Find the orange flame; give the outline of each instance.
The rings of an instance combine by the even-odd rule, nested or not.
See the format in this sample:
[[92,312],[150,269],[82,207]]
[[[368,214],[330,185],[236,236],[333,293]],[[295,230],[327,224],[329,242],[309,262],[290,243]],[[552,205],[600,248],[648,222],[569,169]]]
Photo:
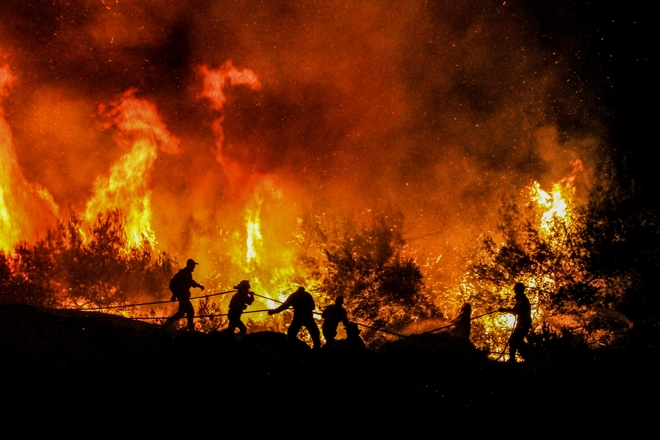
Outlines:
[[[309,290],[314,290],[313,282],[307,279],[305,270],[296,259],[295,227],[287,223],[289,218],[281,215],[281,207],[286,205],[286,193],[274,180],[265,178],[258,183],[246,206],[243,216],[243,231],[236,231],[233,235],[233,247],[229,253],[235,257],[230,277],[235,280],[248,279],[254,292],[262,296],[274,299],[273,301],[258,297],[255,302],[247,311],[273,308],[278,305],[277,301],[283,301],[301,284]],[[271,317],[265,313],[245,315],[245,318],[261,325],[265,325],[269,328],[283,330],[283,320],[287,314],[276,315]],[[317,304],[321,305],[321,298],[315,294]],[[276,205],[279,210],[272,210]]]
[[[583,171],[582,162],[578,159],[572,163],[573,169],[569,175],[553,185],[549,192],[542,189],[539,182],[534,181],[521,192],[521,196],[532,210],[531,213],[537,221],[540,237],[549,247],[551,251],[560,254],[565,253],[568,234],[567,227],[572,226],[574,199],[576,191],[575,183],[579,174]],[[512,293],[513,282],[522,282],[527,288],[526,293],[531,305],[533,322],[537,324],[543,321],[546,315],[542,302],[542,295],[556,291],[558,281],[554,273],[538,272],[517,274],[511,285],[493,285],[488,293],[493,300],[512,301]],[[502,352],[516,323],[516,315],[509,313],[494,313],[480,318],[478,325],[482,333],[481,340],[494,350],[489,356],[493,359],[508,360],[508,353]],[[454,296],[462,301],[453,303],[449,302],[453,309],[453,316],[461,302],[469,301],[471,296],[478,291],[471,283],[467,282],[460,285]]]
[[551,192],[549,193],[540,188],[540,184],[536,181],[531,184],[529,188],[529,192],[531,200],[536,203],[538,207],[542,212],[539,226],[544,233],[549,234],[556,220],[566,224],[570,224],[572,207],[572,199],[575,192],[575,188],[574,183],[579,172],[583,171],[582,162],[578,159],[572,163],[573,167],[572,173],[558,183],[553,184]]
[[259,216],[261,203],[258,202],[258,206],[255,211],[248,210],[246,222],[247,229],[246,252],[246,260],[248,264],[253,262],[257,264],[259,263],[257,250],[256,248],[263,238],[260,229],[260,221]]
[[222,111],[227,98],[223,91],[230,86],[245,85],[255,90],[262,88],[257,76],[252,70],[248,69],[239,70],[233,66],[231,59],[215,70],[210,70],[207,66],[203,66],[199,69],[204,77],[204,89],[202,95],[207,98],[212,102],[212,108],[217,111]]
[[[4,117],[4,111],[0,106],[0,251],[11,252],[19,241],[33,238],[38,229],[47,225],[49,219],[54,219],[57,215],[58,208],[49,192],[41,186],[27,181],[20,168],[17,159],[10,128]],[[11,73],[7,65],[0,65],[0,98],[4,97],[15,78]]]
[[542,190],[538,182],[533,182],[530,188],[530,196],[532,201],[536,202],[539,208],[543,211],[540,222],[540,229],[546,233],[549,233],[555,220],[566,221],[570,218],[569,205],[563,194],[566,190],[558,183],[553,185],[551,193]]
[[[205,66],[200,67],[199,71],[203,76],[203,89],[202,96],[210,100],[212,104],[211,108],[221,113],[227,100],[225,90],[232,86],[244,85],[254,90],[261,90],[261,84],[256,74],[251,69],[246,69],[240,70],[233,66],[232,62],[229,60],[217,69],[212,70]],[[234,175],[240,171],[236,165],[223,156],[222,149],[224,141],[224,131],[222,125],[225,116],[221,114],[213,123],[213,129],[214,133],[217,137],[215,155],[216,159],[223,167],[226,173]]]
[[98,214],[117,209],[122,211],[126,219],[126,232],[130,245],[137,246],[145,240],[155,244],[155,235],[151,227],[152,212],[151,207],[151,192],[148,188],[148,180],[159,150],[169,154],[179,153],[178,139],[171,135],[159,116],[155,105],[145,100],[134,98],[135,90],[129,90],[123,94],[119,102],[112,104],[106,112],[103,106],[100,112],[125,136],[132,136],[134,139],[131,150],[123,156],[112,166],[109,176],[97,178],[94,184],[94,194],[87,204],[84,217],[89,222],[93,222]]

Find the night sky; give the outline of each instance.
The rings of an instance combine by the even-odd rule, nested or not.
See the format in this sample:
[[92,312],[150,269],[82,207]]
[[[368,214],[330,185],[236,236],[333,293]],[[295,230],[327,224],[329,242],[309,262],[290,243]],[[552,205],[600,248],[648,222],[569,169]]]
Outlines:
[[[658,15],[648,3],[639,1],[625,2],[556,2],[536,2],[529,10],[539,21],[542,41],[556,50],[561,50],[571,55],[574,65],[571,71],[576,81],[583,84],[586,90],[597,101],[596,116],[606,129],[606,141],[614,169],[626,180],[632,179],[651,193],[658,189],[657,169],[658,155],[656,147],[658,136],[658,112],[653,110],[658,88],[653,66],[658,54],[654,41],[658,34]],[[560,36],[566,42],[556,45],[550,40],[551,35]]]

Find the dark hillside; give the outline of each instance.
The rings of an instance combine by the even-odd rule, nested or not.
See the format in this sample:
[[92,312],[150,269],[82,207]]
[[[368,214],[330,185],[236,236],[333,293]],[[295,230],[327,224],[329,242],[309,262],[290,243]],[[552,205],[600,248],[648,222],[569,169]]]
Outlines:
[[79,433],[97,437],[114,431],[132,437],[141,433],[155,439],[181,433],[187,438],[206,433],[252,435],[281,432],[297,436],[315,433],[379,435],[408,434],[497,434],[522,437],[543,433],[562,434],[611,434],[618,431],[629,435],[656,425],[660,387],[658,358],[647,353],[578,350],[559,352],[542,361],[511,365],[488,361],[482,354],[448,334],[414,336],[387,344],[376,352],[357,353],[339,348],[314,352],[303,344],[289,344],[283,334],[268,332],[250,334],[238,341],[221,334],[170,334],[153,325],[102,314],[43,309],[3,304],[0,308],[0,392],[6,405],[5,417],[35,420],[39,423],[21,423],[18,432],[24,437],[52,436],[55,432]]

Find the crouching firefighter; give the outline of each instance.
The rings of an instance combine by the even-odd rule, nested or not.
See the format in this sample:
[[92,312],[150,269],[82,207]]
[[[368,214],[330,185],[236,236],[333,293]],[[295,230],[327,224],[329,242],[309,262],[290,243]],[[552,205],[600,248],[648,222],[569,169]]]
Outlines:
[[340,322],[342,323],[345,329],[347,329],[349,322],[346,309],[343,307],[344,301],[344,296],[338,296],[335,301],[335,303],[326,307],[322,313],[323,322],[322,325],[322,332],[326,341],[326,344],[331,345],[335,343],[335,338],[337,335],[337,328]]

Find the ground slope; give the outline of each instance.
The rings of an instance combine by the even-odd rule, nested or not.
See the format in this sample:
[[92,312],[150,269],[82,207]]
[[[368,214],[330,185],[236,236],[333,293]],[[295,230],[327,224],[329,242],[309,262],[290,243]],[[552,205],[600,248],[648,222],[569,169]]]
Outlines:
[[[308,435],[326,433],[361,435],[494,434],[522,437],[544,433],[598,435],[619,432],[629,435],[656,426],[660,380],[658,357],[651,353],[620,350],[563,350],[533,362],[511,365],[488,361],[479,351],[447,334],[414,336],[387,344],[377,351],[357,352],[343,349],[312,351],[306,345],[289,343],[283,334],[262,331],[237,340],[222,334],[169,333],[154,325],[97,313],[54,310],[15,305],[0,305],[0,392],[8,406],[3,415],[17,433],[34,437],[61,432],[140,434],[158,438],[180,433],[188,437],[208,433],[258,436],[282,431]],[[38,423],[17,422],[35,419]]]

